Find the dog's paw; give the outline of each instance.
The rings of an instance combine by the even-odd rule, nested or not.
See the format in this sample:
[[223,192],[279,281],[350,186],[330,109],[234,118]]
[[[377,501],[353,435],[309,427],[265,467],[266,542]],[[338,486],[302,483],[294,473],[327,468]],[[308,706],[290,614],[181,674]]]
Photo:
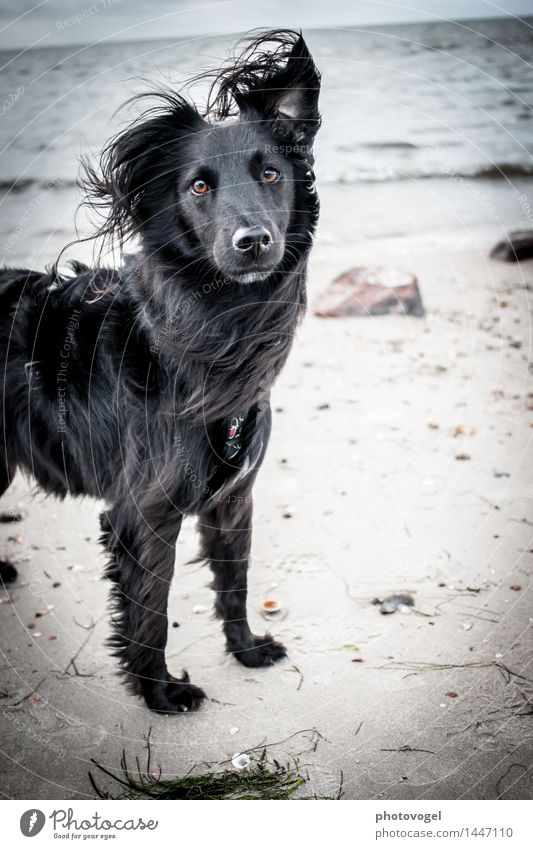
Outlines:
[[268,633],[261,637],[254,637],[250,645],[236,650],[230,650],[239,662],[248,667],[256,667],[271,666],[277,661],[286,657],[287,653],[283,644],[274,640]]
[[6,584],[9,583],[13,583],[16,579],[18,574],[16,568],[12,564],[7,561],[0,560],[0,581]]
[[198,709],[206,696],[202,689],[191,684],[188,676],[185,672],[181,680],[169,675],[167,681],[152,682],[144,689],[144,696],[147,706],[153,711],[166,714],[187,712]]

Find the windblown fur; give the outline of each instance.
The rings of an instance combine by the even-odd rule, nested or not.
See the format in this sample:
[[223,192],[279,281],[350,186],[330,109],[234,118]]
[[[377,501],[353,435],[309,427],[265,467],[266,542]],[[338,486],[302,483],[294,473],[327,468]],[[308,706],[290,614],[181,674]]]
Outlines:
[[[318,108],[319,77],[302,37],[290,30],[255,36],[239,57],[213,74],[207,105],[201,110],[178,94],[160,92],[157,104],[109,142],[97,167],[85,162],[82,181],[88,203],[98,218],[96,236],[123,246],[134,238],[140,247],[116,270],[73,263],[70,274],[12,269],[0,270],[0,360],[3,366],[0,491],[6,490],[18,466],[33,476],[44,490],[57,496],[88,495],[105,500],[101,539],[109,554],[108,576],[113,583],[113,647],[129,684],[155,710],[169,713],[197,707],[205,695],[187,679],[170,676],[165,663],[168,591],[174,568],[175,545],[183,515],[198,514],[202,556],[213,569],[217,612],[223,620],[228,650],[247,666],[267,665],[286,653],[272,638],[251,635],[246,618],[246,578],[251,538],[252,509],[251,488],[267,447],[270,429],[269,391],[285,362],[304,308],[307,260],[318,215],[318,201],[314,188],[312,144],[320,123]],[[230,419],[242,418],[238,454],[229,462],[223,453]],[[3,580],[14,580],[15,568],[4,562],[1,568]]]

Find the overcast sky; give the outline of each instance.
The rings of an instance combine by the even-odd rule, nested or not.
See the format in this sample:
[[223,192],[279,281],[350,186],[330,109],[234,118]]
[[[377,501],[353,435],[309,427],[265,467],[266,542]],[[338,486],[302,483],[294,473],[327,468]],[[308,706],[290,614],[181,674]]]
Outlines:
[[488,0],[407,0],[403,3],[384,0],[209,0],[78,0],[0,0],[0,48],[41,47],[62,44],[86,43],[103,40],[130,40],[152,38],[169,38],[192,34],[240,32],[255,27],[310,27],[396,23],[425,20],[482,18],[509,15],[533,15],[533,0],[503,0],[499,3]]

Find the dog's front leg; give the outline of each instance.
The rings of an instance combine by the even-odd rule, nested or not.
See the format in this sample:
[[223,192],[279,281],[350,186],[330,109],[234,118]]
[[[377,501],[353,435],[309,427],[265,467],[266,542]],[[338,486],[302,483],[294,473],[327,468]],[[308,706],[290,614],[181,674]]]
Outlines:
[[161,506],[146,508],[140,501],[135,512],[124,507],[115,507],[101,516],[103,534],[102,539],[111,556],[106,575],[115,583],[112,592],[114,607],[113,626],[114,632],[110,641],[131,689],[143,697],[152,710],[164,713],[174,713],[195,709],[206,696],[201,689],[190,684],[187,672],[179,680],[168,673],[165,657],[168,624],[167,617],[168,594],[174,570],[175,544],[181,525],[181,518],[177,510],[164,510]]
[[251,492],[231,494],[219,502],[216,506],[200,515],[199,527],[201,538],[201,557],[207,559],[214,574],[213,588],[216,592],[215,611],[223,621],[223,628],[227,643],[227,649],[243,664],[248,667],[268,666],[286,655],[285,647],[267,634],[261,637],[253,635],[248,624],[246,605],[247,595],[247,572],[251,545],[252,511]]

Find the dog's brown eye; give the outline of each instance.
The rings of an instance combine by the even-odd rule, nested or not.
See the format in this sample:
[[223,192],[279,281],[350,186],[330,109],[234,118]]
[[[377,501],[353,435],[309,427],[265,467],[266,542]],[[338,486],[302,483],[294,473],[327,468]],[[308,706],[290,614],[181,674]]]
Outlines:
[[263,177],[263,181],[270,184],[274,183],[278,180],[281,175],[279,171],[272,167],[268,167],[264,169],[262,177]]
[[195,179],[191,185],[191,189],[193,193],[199,195],[206,194],[209,190],[209,186],[204,180],[200,179]]

